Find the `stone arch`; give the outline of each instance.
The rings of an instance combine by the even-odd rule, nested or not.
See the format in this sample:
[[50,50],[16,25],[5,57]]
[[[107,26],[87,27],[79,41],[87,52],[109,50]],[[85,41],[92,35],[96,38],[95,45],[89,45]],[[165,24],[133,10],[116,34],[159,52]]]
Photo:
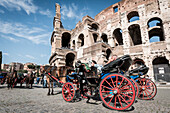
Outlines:
[[104,33],[103,32],[101,38],[103,42],[108,43],[108,38],[106,34]]
[[62,47],[63,48],[70,48],[70,44],[71,34],[67,32],[64,32],[62,35],[61,41]]
[[83,46],[84,44],[84,34],[81,33],[78,37],[78,41],[77,44],[78,48]]
[[90,29],[96,31],[97,31],[99,27],[98,26],[96,23],[94,23],[92,24]]
[[111,55],[112,51],[108,48],[106,51],[106,58],[108,61]]
[[133,11],[129,13],[128,14],[127,16],[128,22],[132,22],[138,20],[139,20],[139,15],[137,11]]
[[140,26],[137,24],[132,24],[132,25],[128,27],[130,38],[131,36],[131,41],[130,45],[132,46],[142,44],[142,40]]
[[98,39],[98,35],[95,33],[93,33],[93,37],[94,43],[96,43]]
[[170,82],[170,69],[169,62],[165,56],[161,56],[157,57],[152,61],[154,74],[154,77],[157,82]]
[[161,26],[162,27],[163,26],[162,21],[163,20],[158,17],[152,17],[154,18],[150,18],[147,23],[148,27],[148,28],[156,26]]
[[75,58],[75,54],[71,52],[70,52],[66,54],[65,59],[66,57],[65,64],[66,66],[73,67],[73,65]]
[[165,39],[164,40],[163,30],[159,28],[154,28],[150,30],[149,31],[149,38],[150,42],[155,42],[164,41]]
[[162,64],[169,64],[169,62],[166,58],[165,56],[163,57],[156,57],[152,62],[153,65]]
[[114,30],[113,33],[113,37],[115,40],[115,44],[116,46],[121,45],[123,45],[123,41],[122,30],[119,28],[118,28]]
[[149,38],[150,42],[155,42],[164,41],[165,39],[164,34],[163,30],[164,32],[162,21],[159,17],[154,17],[150,19],[149,19],[147,23],[149,29],[148,34],[149,34]]
[[75,40],[72,40],[72,48],[75,49]]

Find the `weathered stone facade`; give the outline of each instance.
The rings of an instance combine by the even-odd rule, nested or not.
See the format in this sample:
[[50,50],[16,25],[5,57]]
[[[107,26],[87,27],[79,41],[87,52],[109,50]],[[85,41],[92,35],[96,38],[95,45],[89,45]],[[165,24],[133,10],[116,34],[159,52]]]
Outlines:
[[[54,17],[53,26],[54,24],[54,30],[51,37],[51,43],[52,47],[51,52],[51,56],[49,60],[50,65],[63,66],[73,66],[76,60],[80,60],[84,62],[88,62],[88,60],[96,60],[99,64],[104,65],[105,61],[107,61],[112,54],[116,54],[120,56],[127,54],[130,54],[133,60],[138,59],[142,59],[145,63],[150,69],[148,74],[154,81],[154,77],[158,81],[157,75],[153,73],[157,73],[159,77],[165,77],[161,79],[165,82],[170,82],[170,75],[167,73],[170,73],[169,65],[170,57],[170,33],[169,35],[170,27],[170,0],[123,0],[115,4],[114,4],[97,14],[94,19],[88,16],[83,16],[82,22],[78,22],[75,28],[71,31],[64,29],[61,22],[60,5],[56,3],[56,14]],[[156,37],[158,38],[158,42],[149,42]],[[165,64],[166,66],[162,69],[161,65]],[[152,25],[154,21],[155,21],[155,25]],[[133,20],[134,16],[137,19]],[[159,66],[161,70],[163,71],[159,70]]]

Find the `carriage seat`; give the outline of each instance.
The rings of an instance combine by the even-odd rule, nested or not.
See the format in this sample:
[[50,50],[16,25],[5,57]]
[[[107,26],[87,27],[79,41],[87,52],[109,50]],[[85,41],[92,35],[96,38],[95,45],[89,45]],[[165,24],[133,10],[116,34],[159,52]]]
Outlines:
[[146,65],[142,65],[139,67],[129,71],[129,74],[132,75],[136,73],[138,73],[136,74],[142,73],[143,75],[147,73],[149,69]]
[[114,72],[119,70],[117,70],[118,68],[124,71],[127,71],[129,68],[132,62],[132,60],[130,56],[131,55],[125,55],[121,57],[120,57],[113,61],[103,66],[105,67],[102,68],[102,72],[104,73],[109,72]]

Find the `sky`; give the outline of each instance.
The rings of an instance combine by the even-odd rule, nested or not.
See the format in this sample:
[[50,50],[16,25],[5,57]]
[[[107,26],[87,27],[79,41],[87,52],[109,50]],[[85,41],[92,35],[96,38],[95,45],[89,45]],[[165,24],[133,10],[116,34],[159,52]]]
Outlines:
[[120,1],[120,0],[107,0],[0,0],[0,51],[2,51],[2,64],[8,64],[12,62],[18,62],[23,63],[32,62],[41,65],[48,64],[51,53],[51,49],[50,40],[52,34],[53,28],[53,19],[55,15],[55,3],[58,3],[61,7],[61,20],[64,28],[69,30],[74,29],[76,24],[81,21],[83,16],[89,15],[93,18],[100,12],[104,9]]

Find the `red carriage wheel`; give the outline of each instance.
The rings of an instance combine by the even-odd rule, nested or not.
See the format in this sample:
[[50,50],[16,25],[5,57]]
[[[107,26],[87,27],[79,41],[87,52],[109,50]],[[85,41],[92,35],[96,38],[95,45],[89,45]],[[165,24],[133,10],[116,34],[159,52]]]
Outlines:
[[139,93],[138,98],[144,100],[149,100],[155,97],[157,92],[157,88],[154,82],[151,80],[147,78],[137,78],[136,81],[139,85]]
[[75,100],[75,89],[72,83],[68,82],[64,84],[62,88],[62,95],[64,100],[68,102],[71,102],[74,98]]
[[135,87],[136,97],[138,96],[139,92],[139,86],[137,82],[133,79],[131,78],[130,80],[132,81]]
[[117,110],[124,110],[130,107],[134,103],[135,99],[135,90],[134,86],[130,80],[122,75],[118,74],[111,74],[107,76],[101,81],[99,91],[101,100],[103,101],[106,106],[112,109]]

